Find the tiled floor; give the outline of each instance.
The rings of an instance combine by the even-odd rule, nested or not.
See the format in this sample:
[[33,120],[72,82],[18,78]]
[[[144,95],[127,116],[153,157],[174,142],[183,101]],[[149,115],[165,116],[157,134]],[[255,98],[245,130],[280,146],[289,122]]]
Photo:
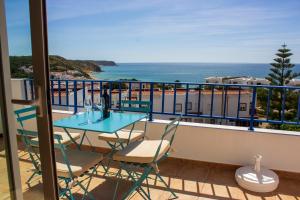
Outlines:
[[[241,199],[250,200],[254,199],[269,200],[283,200],[285,199],[300,200],[300,179],[280,177],[280,185],[276,191],[268,194],[258,194],[243,190],[237,185],[234,179],[234,175],[235,171],[234,167],[228,166],[200,163],[171,159],[161,163],[160,167],[160,171],[164,179],[176,193],[180,199],[236,199]],[[41,199],[42,193],[42,188],[41,177],[36,177],[30,185],[26,185],[25,182],[30,174],[31,165],[28,159],[28,154],[25,152],[20,150],[19,152],[24,198],[30,200]],[[111,175],[103,177],[103,169],[99,167],[97,176],[94,176],[90,189],[91,193],[98,199],[104,200],[111,199],[115,187],[116,179],[112,176],[117,169],[113,167],[110,171]],[[153,180],[149,180],[149,184],[151,185],[151,198],[157,200],[162,199],[168,199],[172,197],[169,192],[167,192],[160,182]],[[123,180],[121,184],[119,192],[120,194],[127,190],[130,186],[130,182]],[[75,197],[81,197],[82,193],[78,188],[74,188]],[[136,192],[130,199],[138,200],[143,198]],[[4,157],[0,157],[0,163],[3,158]]]

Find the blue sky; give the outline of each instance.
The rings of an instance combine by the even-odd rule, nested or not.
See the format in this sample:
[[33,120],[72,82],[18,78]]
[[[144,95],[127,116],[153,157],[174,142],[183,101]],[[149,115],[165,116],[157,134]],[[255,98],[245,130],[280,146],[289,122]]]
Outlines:
[[[285,42],[294,53],[292,61],[300,64],[300,0],[210,0],[83,0],[48,0],[47,4],[48,12],[49,50],[50,54],[55,54],[74,59],[100,59],[113,60],[119,62],[233,62],[270,63],[279,46]],[[30,55],[30,41],[28,0],[6,0],[10,55]]]

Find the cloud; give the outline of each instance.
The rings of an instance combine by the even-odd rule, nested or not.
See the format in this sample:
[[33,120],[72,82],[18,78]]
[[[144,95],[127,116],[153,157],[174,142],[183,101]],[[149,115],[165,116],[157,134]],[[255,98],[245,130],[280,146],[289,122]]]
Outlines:
[[[143,58],[153,55],[150,51],[159,49],[159,59],[172,57],[170,49],[178,46],[184,48],[185,52],[178,50],[177,54],[189,59],[193,51],[197,51],[203,47],[210,48],[210,52],[226,52],[225,49],[244,52],[244,59],[248,54],[253,57],[255,49],[259,51],[268,51],[284,42],[292,45],[296,53],[300,48],[300,43],[299,39],[300,31],[299,21],[300,17],[300,1],[296,0],[279,1],[267,0],[263,1],[257,0],[250,1],[234,0],[156,0],[49,0],[47,6],[48,10],[49,42],[51,53],[58,53],[63,52],[73,57],[91,54],[89,50],[105,56],[117,56],[113,53],[118,52],[123,58],[127,55],[132,58],[139,55]],[[11,25],[16,26],[21,26],[26,15],[22,14],[26,9],[21,10],[21,15],[18,14],[18,10],[12,10],[16,6],[9,2],[12,15]],[[19,0],[11,0],[10,2],[19,2]],[[126,53],[122,52],[125,48]]]

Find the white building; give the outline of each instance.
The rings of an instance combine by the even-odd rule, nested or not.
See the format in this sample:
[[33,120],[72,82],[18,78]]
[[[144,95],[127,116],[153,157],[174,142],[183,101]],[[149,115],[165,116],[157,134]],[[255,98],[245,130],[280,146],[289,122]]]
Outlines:
[[212,76],[214,77],[209,77],[205,78],[206,83],[210,83],[221,84],[223,83],[223,77]]
[[227,77],[211,77],[205,78],[207,84],[208,83],[225,84],[231,84],[248,85],[269,85],[270,83],[267,79],[263,78],[247,77],[248,76],[234,77],[229,76]]
[[[213,104],[212,115],[215,116],[237,117],[238,110],[239,110],[239,117],[246,118],[250,116],[250,108],[252,97],[252,92],[247,90],[241,90],[240,95],[240,108],[238,109],[238,102],[239,90],[228,90],[227,95],[221,90],[214,90],[214,99]],[[185,111],[185,106],[186,94],[185,90],[178,89],[176,92],[176,98],[175,113],[180,114],[185,114],[185,112],[189,114],[193,114],[197,115],[199,110],[199,115],[205,115],[209,116],[211,111],[211,97],[212,95],[211,90],[202,90],[200,97],[200,104],[198,107],[199,95],[199,91],[194,89],[189,91],[187,107],[187,111]],[[174,91],[170,90],[166,90],[164,100],[164,108],[163,112],[173,114],[174,108]],[[162,112],[162,91],[154,91],[153,100],[154,98],[153,107],[153,112]],[[236,125],[235,121],[224,120],[216,119],[190,118],[189,121],[210,123],[225,124]],[[117,108],[119,101],[119,97],[118,92],[112,92],[112,107]],[[142,100],[150,100],[150,95],[149,91],[144,91],[146,92],[142,92]],[[139,91],[132,91],[131,98],[133,100],[139,99]],[[122,99],[129,99],[128,91],[124,91],[122,94]],[[165,119],[172,118],[172,116],[168,115],[160,115],[155,117]],[[226,107],[225,114],[224,113],[224,107]],[[227,106],[224,106],[225,101]],[[226,95],[226,102],[225,100]]]
[[293,86],[300,86],[300,79],[292,79],[289,83],[288,85]]

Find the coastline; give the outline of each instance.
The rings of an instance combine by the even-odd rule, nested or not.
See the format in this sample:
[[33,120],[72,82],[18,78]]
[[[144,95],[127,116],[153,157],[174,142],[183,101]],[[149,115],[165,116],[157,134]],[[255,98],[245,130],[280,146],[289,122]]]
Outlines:
[[[94,73],[96,73],[92,71],[88,73],[91,78],[91,80],[100,80],[100,79],[96,77]],[[101,73],[102,71],[101,72],[97,72],[97,73]]]

